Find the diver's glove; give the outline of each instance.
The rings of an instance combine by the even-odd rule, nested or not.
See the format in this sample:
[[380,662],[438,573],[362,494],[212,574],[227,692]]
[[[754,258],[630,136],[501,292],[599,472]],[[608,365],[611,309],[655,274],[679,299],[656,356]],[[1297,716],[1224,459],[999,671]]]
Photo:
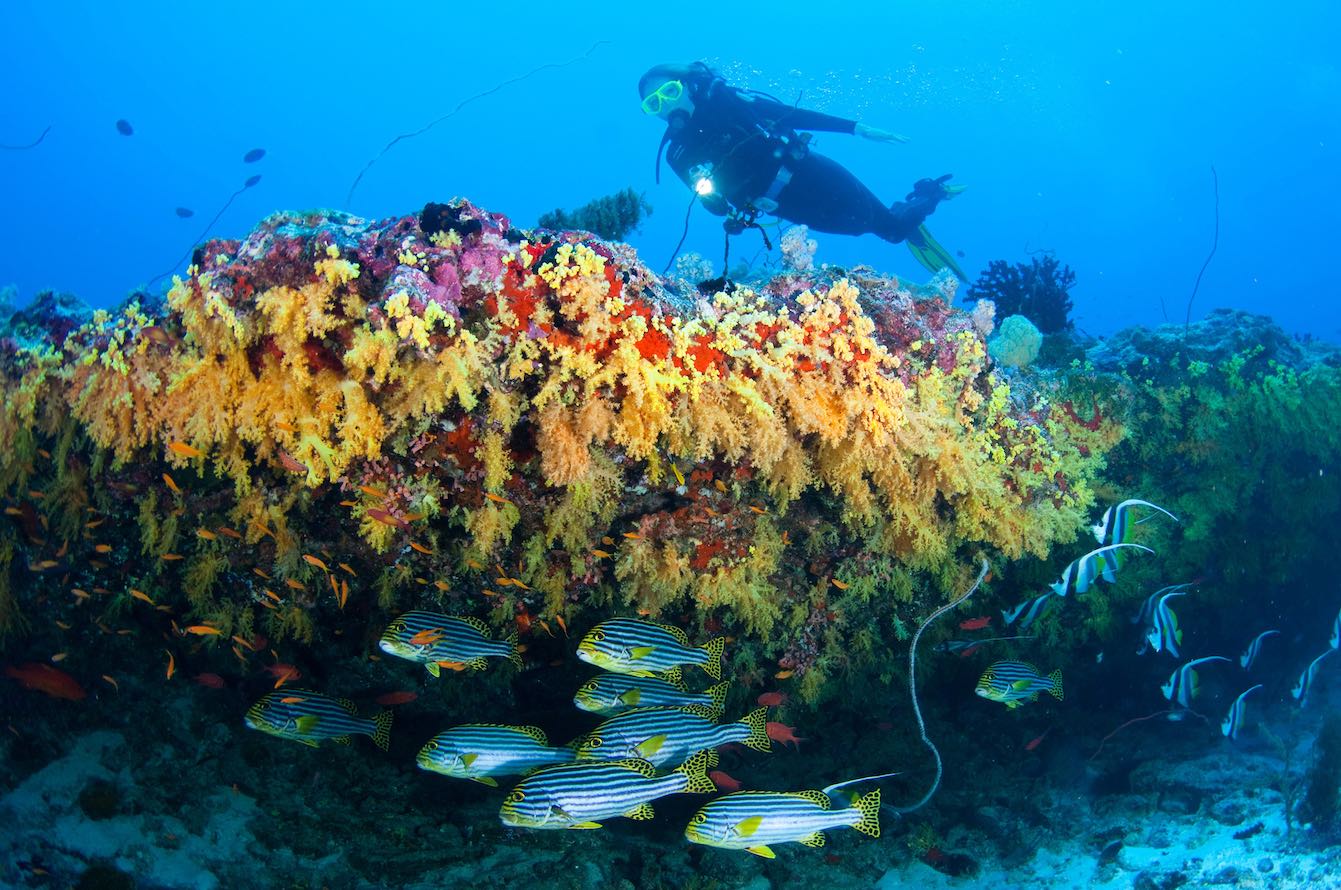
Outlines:
[[854,134],[860,137],[874,141],[889,143],[906,143],[910,141],[908,137],[870,126],[859,122],[854,126]]
[[905,200],[911,203],[926,203],[933,207],[941,201],[951,198],[963,191],[965,186],[947,184],[954,174],[946,174],[933,180],[926,178],[919,180],[914,184],[913,191],[906,196]]

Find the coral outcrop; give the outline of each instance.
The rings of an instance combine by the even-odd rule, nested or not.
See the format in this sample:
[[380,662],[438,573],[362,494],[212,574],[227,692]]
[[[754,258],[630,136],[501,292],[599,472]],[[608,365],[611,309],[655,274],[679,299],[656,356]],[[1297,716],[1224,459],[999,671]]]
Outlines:
[[94,609],[109,623],[150,601],[205,640],[310,639],[384,623],[386,610],[422,605],[531,631],[534,621],[593,621],[608,612],[660,615],[698,632],[731,631],[739,669],[776,661],[797,672],[844,668],[965,583],[965,554],[985,548],[1011,559],[1075,537],[1092,503],[1091,478],[1121,429],[1066,412],[1043,382],[1014,388],[992,371],[981,332],[938,291],[921,291],[862,270],[796,272],[708,297],[663,283],[629,248],[574,233],[527,232],[462,200],[375,223],[332,211],[272,215],[244,240],[205,243],[158,313],[137,302],[40,339],[5,339],[0,350],[0,481],[10,518],[0,543],[16,569],[0,579],[0,628],[16,630],[42,578],[60,584],[47,610]]

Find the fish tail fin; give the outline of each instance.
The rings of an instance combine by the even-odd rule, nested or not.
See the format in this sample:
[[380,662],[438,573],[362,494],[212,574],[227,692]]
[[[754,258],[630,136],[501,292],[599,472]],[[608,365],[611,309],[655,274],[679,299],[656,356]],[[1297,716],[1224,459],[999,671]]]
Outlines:
[[725,638],[719,637],[709,641],[702,649],[707,653],[707,658],[702,667],[713,680],[721,680],[723,675]]
[[699,751],[673,771],[684,775],[688,781],[684,790],[687,793],[713,793],[717,790],[716,785],[708,775],[708,771],[718,765],[718,756],[716,751],[711,749]]
[[390,730],[394,713],[392,709],[385,709],[373,717],[374,729],[372,736],[373,742],[385,752],[389,750],[389,742]]
[[726,699],[730,684],[730,680],[725,680],[710,687],[705,692],[711,697],[711,708],[719,715],[725,710]]
[[1052,695],[1060,701],[1064,700],[1062,672],[1060,668],[1048,675],[1048,679],[1052,684],[1048,691]]
[[687,686],[683,678],[682,668],[677,665],[666,671],[661,674],[661,678],[681,692],[687,692]]
[[880,835],[879,815],[881,807],[881,792],[878,788],[857,799],[853,805],[860,811],[861,819],[851,827],[862,833],[877,839]]
[[766,753],[771,751],[771,740],[767,731],[767,707],[760,707],[745,716],[740,722],[745,724],[750,730],[749,736],[743,742],[746,746]]

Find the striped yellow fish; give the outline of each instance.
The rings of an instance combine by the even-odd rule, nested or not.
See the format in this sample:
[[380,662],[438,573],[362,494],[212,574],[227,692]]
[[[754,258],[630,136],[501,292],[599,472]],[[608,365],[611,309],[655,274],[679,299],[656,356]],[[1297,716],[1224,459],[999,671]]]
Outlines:
[[743,791],[729,794],[711,801],[694,815],[685,832],[686,839],[693,843],[725,849],[742,849],[765,858],[776,858],[768,844],[794,842],[821,848],[825,843],[824,830],[839,827],[851,827],[872,837],[879,837],[880,790],[877,789],[857,799],[851,807],[834,810],[828,796],[823,791],[779,792]]
[[496,776],[524,775],[539,768],[572,762],[577,754],[572,747],[549,747],[545,733],[537,727],[490,724],[469,724],[454,727],[435,736],[418,753],[417,760],[419,768],[450,777],[468,779],[497,788]]
[[354,703],[346,699],[335,699],[313,692],[295,689],[270,692],[253,705],[246,714],[245,721],[247,727],[316,747],[321,740],[329,739],[342,744],[348,744],[352,735],[367,735],[384,751],[388,750],[392,711],[385,710],[370,718],[360,718]]
[[490,639],[488,626],[478,618],[449,616],[433,612],[417,610],[402,614],[388,625],[379,642],[380,648],[388,654],[423,664],[431,675],[439,677],[441,664],[464,664],[476,671],[485,668],[489,657],[507,658],[520,668],[522,664],[514,633],[501,640]]
[[581,739],[577,754],[578,761],[634,758],[647,760],[659,768],[680,763],[695,752],[736,741],[766,753],[772,749],[767,731],[767,708],[761,706],[737,722],[718,725],[714,721],[717,715],[708,708],[693,706],[684,708],[642,708],[612,717]]
[[633,618],[617,618],[603,622],[589,632],[579,643],[577,654],[580,659],[608,671],[639,676],[653,676],[683,665],[699,665],[715,680],[722,680],[725,639],[717,637],[701,647],[692,647],[684,631],[676,627]]
[[601,674],[583,685],[574,696],[574,703],[579,709],[607,716],[612,716],[641,707],[682,707],[698,705],[708,708],[718,715],[723,711],[730,681],[723,681],[699,693],[688,692],[680,676],[680,669],[676,668],[659,678],[610,673]]

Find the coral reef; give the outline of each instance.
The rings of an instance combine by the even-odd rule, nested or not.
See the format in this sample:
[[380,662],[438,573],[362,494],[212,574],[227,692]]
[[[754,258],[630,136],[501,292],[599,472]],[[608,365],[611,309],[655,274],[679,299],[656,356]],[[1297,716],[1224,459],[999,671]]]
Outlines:
[[130,612],[206,655],[232,636],[246,660],[253,640],[361,638],[393,609],[419,606],[481,617],[527,635],[541,622],[588,620],[635,610],[673,619],[694,633],[734,632],[737,668],[757,672],[772,660],[795,671],[807,698],[820,694],[821,678],[872,660],[911,618],[963,588],[970,551],[1041,555],[1078,532],[1093,501],[1091,479],[1121,430],[1112,420],[1078,424],[1043,383],[1017,391],[990,370],[982,334],[939,293],[860,271],[795,274],[706,296],[673,288],[645,268],[629,248],[576,233],[527,232],[462,200],[375,223],[334,212],[272,215],[243,241],[208,241],[157,315],[135,302],[34,342],[5,338],[0,353],[0,477],[12,522],[5,534],[29,570],[0,602],[0,627],[18,628],[15,603],[32,603],[39,579],[53,578],[72,599],[43,606],[61,621],[88,602],[109,629]]
[[605,240],[621,241],[639,226],[643,217],[653,212],[651,206],[640,193],[630,187],[618,192],[595,199],[573,211],[566,211],[560,208],[541,215],[538,221],[539,227],[556,231],[577,230],[590,232]]
[[1043,336],[1037,327],[1027,318],[1021,315],[1009,315],[1001,322],[995,335],[988,340],[988,352],[991,357],[1002,364],[1012,367],[1027,367],[1037,359],[1043,342]]
[[993,260],[967,292],[965,300],[992,300],[996,305],[997,314],[1001,316],[1022,315],[1031,321],[1043,334],[1054,334],[1070,329],[1072,325],[1069,315],[1072,305],[1069,293],[1076,280],[1075,273],[1067,266],[1063,266],[1051,255],[1042,258],[1034,257],[1028,265],[1021,263],[1011,264],[1004,260]]

